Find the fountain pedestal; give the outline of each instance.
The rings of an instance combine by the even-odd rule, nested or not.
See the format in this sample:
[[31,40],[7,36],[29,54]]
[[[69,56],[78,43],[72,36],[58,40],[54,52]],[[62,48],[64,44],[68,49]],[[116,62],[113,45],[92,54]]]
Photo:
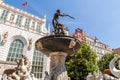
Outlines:
[[50,75],[51,79],[49,80],[68,80],[68,77],[66,69],[65,64],[66,57],[70,55],[74,55],[76,51],[80,48],[80,42],[74,38],[69,36],[61,35],[50,35],[52,36],[47,36],[39,39],[39,40],[36,41],[35,45],[37,49],[45,54],[45,55],[50,56]]
[[65,65],[65,61],[67,54],[63,52],[54,52],[50,54],[50,61],[51,59],[50,66],[50,70],[51,80],[68,80],[68,77]]

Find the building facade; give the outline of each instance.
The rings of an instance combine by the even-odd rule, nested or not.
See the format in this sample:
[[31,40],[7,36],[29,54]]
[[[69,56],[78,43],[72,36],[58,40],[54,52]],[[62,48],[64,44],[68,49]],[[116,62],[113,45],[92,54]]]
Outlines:
[[116,48],[112,50],[115,51],[113,52],[120,54],[120,48]]
[[3,71],[8,68],[11,68],[16,66],[16,60],[21,58],[22,53],[23,54],[26,54],[29,59],[31,63],[31,71],[34,75],[37,78],[41,80],[43,79],[45,70],[46,71],[49,71],[49,58],[44,55],[39,51],[35,48],[35,42],[40,38],[44,36],[48,35],[48,32],[46,28],[46,16],[43,16],[43,18],[38,18],[40,17],[35,16],[17,8],[11,6],[3,2],[5,1],[1,0],[0,1],[0,75],[2,75]]
[[100,43],[96,37],[91,36],[82,30],[83,29],[78,28],[74,31],[76,32],[71,35],[72,36],[78,39],[80,42],[85,41],[97,55],[97,58],[100,59],[104,54],[112,52],[112,49],[107,45],[101,42]]

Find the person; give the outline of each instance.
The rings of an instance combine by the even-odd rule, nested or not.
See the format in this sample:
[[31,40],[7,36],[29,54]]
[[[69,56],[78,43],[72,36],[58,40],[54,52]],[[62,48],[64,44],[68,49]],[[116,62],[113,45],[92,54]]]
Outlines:
[[50,80],[50,77],[47,71],[45,71],[45,75],[44,80]]
[[66,16],[67,16],[73,19],[75,18],[68,15],[63,13],[64,14],[61,14],[59,9],[57,9],[56,13],[54,15],[52,22],[52,24],[54,28],[54,32],[55,34],[59,34],[59,26],[62,26],[61,29],[63,32],[63,28],[62,24],[61,24],[58,22],[59,16],[63,16],[61,17]]

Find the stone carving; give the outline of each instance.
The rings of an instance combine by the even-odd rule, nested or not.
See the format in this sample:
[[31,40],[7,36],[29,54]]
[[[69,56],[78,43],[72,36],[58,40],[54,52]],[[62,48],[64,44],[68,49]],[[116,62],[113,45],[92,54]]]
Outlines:
[[10,19],[11,24],[12,23],[14,19],[14,14],[11,14]]
[[44,80],[50,80],[50,77],[47,71],[45,71],[45,75]]
[[87,80],[95,80],[95,78],[90,72],[87,77]]
[[33,43],[32,38],[29,39],[29,44],[28,49],[31,50],[32,46],[32,41]]
[[36,45],[37,49],[42,50],[43,50],[43,47],[41,42],[39,41]]
[[103,75],[101,72],[99,74],[95,73],[91,74],[93,73],[89,73],[87,76],[87,80],[104,80]]
[[69,46],[69,48],[73,48],[76,44],[77,43],[73,40],[71,40]]
[[111,61],[109,65],[110,70],[113,75],[119,78],[120,78],[120,70],[116,69],[114,65],[114,64],[120,57],[118,54],[115,54],[113,59]]
[[5,44],[7,41],[8,36],[8,32],[5,32],[3,35],[2,43],[0,44],[4,45],[5,45]]
[[22,58],[23,59],[17,60],[17,67],[12,69],[6,69],[2,75],[2,79],[0,80],[36,80],[38,79],[34,78],[33,74],[30,74],[30,62],[28,58],[27,59],[26,54],[25,56],[23,53]]
[[63,52],[55,52],[51,53],[50,57],[51,55],[50,69],[50,78],[51,76],[50,80],[68,80],[68,77],[65,65],[65,60],[67,55]]
[[[70,79],[67,74],[67,71],[65,65],[66,56],[69,56],[75,53],[76,50],[80,48],[80,42],[74,38],[69,36],[58,34],[56,36],[56,32],[55,35],[46,36],[36,41],[35,45],[36,49],[42,52],[46,55],[50,57],[50,80],[70,80]],[[53,24],[54,25],[56,25],[56,23],[54,23],[57,20],[52,20],[54,21]],[[56,15],[57,17],[57,14]],[[58,17],[57,18],[58,20]]]

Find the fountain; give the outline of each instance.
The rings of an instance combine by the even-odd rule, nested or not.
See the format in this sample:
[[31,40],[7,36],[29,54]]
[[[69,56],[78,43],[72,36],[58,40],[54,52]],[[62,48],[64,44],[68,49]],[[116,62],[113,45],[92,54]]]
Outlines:
[[76,51],[80,48],[80,42],[76,39],[72,37],[64,35],[50,35],[52,36],[47,36],[39,39],[39,40],[36,41],[36,45],[35,45],[37,49],[45,54],[45,55],[50,56],[50,61],[51,59],[50,64],[50,74],[51,80],[68,80],[68,77],[65,65],[65,61],[66,57],[70,55],[74,55]]
[[80,48],[80,44],[79,40],[76,39],[72,37],[66,35],[65,28],[64,29],[64,24],[62,24],[58,22],[59,16],[67,16],[73,19],[75,18],[73,17],[72,17],[67,14],[61,14],[59,8],[54,15],[52,22],[52,24],[54,28],[54,35],[46,36],[36,41],[35,45],[37,49],[45,54],[45,55],[50,56],[50,80],[68,80],[69,78],[67,74],[66,67],[65,68],[65,63],[66,57],[70,55],[74,55],[76,51]]

